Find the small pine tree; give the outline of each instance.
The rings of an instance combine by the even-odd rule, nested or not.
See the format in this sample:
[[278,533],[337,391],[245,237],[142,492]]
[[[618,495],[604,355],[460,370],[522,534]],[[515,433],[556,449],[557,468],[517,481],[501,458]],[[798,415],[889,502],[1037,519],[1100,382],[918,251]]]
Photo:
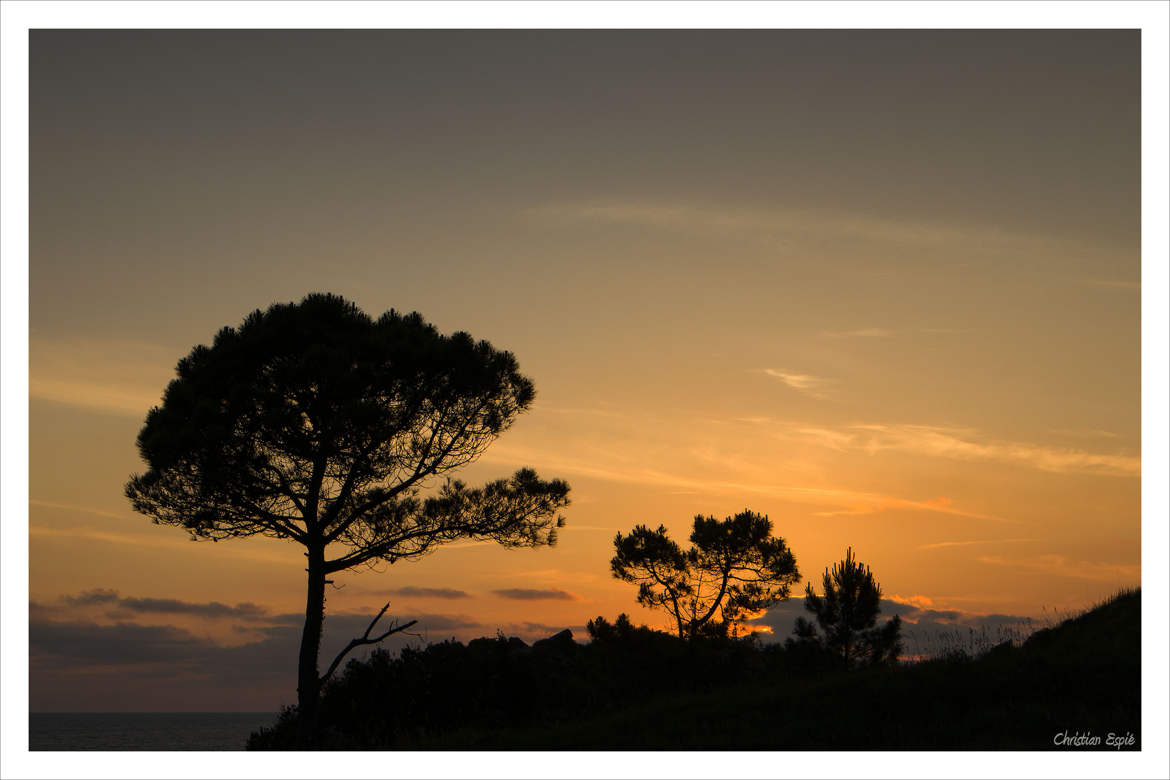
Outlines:
[[874,664],[895,662],[901,653],[900,618],[895,616],[880,627],[875,626],[880,611],[881,589],[868,566],[857,562],[849,547],[845,559],[823,573],[823,596],[817,596],[810,583],[806,588],[805,608],[815,616],[816,624],[802,617],[797,619],[794,631],[796,639],[789,642],[818,644],[834,655],[839,656],[847,667],[862,663]]

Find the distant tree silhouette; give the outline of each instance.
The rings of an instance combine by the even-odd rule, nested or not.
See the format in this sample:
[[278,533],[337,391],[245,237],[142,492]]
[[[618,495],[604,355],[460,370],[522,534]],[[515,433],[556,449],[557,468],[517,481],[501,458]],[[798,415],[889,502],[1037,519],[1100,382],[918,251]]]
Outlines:
[[601,615],[587,622],[586,629],[592,641],[597,642],[604,642],[627,638],[633,633],[635,629],[626,613],[621,613],[612,625]]
[[[845,559],[823,573],[823,596],[816,596],[811,583],[806,586],[805,608],[815,616],[816,624],[798,616],[794,630],[796,639],[789,642],[818,644],[841,659],[846,666],[862,663],[875,664],[896,661],[902,649],[900,638],[901,619],[896,615],[880,627],[875,627],[880,610],[881,590],[869,567],[856,561],[849,547]],[[818,625],[824,634],[818,634]]]
[[626,537],[619,533],[614,540],[615,554],[611,561],[611,570],[615,577],[639,586],[637,600],[642,605],[667,611],[674,620],[679,636],[724,635],[746,614],[760,611],[787,596],[791,585],[800,580],[795,559],[782,538],[771,536],[772,524],[767,517],[747,510],[721,521],[713,517],[696,516],[690,538],[692,546],[684,552],[669,536],[664,525],[655,530],[639,524]]
[[218,540],[257,535],[294,540],[305,548],[307,579],[306,614],[298,665],[298,711],[303,737],[312,738],[321,686],[352,648],[375,643],[414,624],[393,622],[380,634],[373,631],[389,604],[374,619],[363,636],[352,640],[322,676],[317,669],[328,575],[344,570],[420,557],[442,544],[461,539],[493,540],[512,548],[552,544],[563,521],[555,512],[568,503],[569,486],[561,480],[543,481],[530,469],[475,489],[449,477],[431,496],[419,494],[429,480],[473,461],[534,399],[533,382],[520,374],[514,356],[461,332],[445,337],[416,313],[402,315],[392,310],[374,320],[349,301],[330,294],[310,294],[298,304],[276,304],[248,315],[239,328],[223,327],[210,347],[198,345],[180,363],[159,407],[152,408],[138,437],[138,450],[150,470],[130,478],[125,491],[135,510],[162,524],[184,527],[194,539]]

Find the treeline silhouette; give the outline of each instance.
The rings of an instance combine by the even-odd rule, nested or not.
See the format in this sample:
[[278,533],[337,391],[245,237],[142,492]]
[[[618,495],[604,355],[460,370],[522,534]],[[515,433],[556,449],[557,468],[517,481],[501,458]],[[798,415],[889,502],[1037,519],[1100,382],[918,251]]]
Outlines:
[[[764,644],[755,637],[682,637],[632,625],[627,618],[589,621],[590,643],[577,644],[567,631],[529,646],[517,638],[476,639],[465,645],[455,640],[403,651],[398,658],[378,649],[366,660],[352,660],[322,691],[320,749],[1013,749],[1068,749],[1057,741],[1062,733],[1099,736],[1098,749],[1140,749],[1140,591],[1125,591],[1079,617],[1038,632],[1017,647],[1007,642],[975,658],[960,650],[930,661],[846,668],[842,655],[824,646],[806,642]],[[287,708],[272,727],[251,735],[249,749],[298,749],[295,708]],[[1110,732],[1123,742],[1132,733],[1133,743],[1106,745]]]
[[[589,622],[590,643],[580,644],[568,630],[530,645],[515,637],[479,638],[464,644],[453,640],[402,650],[397,657],[382,649],[374,650],[366,661],[351,660],[343,674],[326,685],[321,698],[319,745],[326,748],[387,748],[429,740],[462,729],[528,728],[538,725],[562,724],[635,706],[680,693],[712,693],[742,683],[776,683],[794,674],[816,674],[841,665],[833,655],[803,646],[791,653],[779,644],[762,644],[759,639],[705,636],[681,639],[673,634],[633,625],[624,613],[611,623],[601,616]],[[287,707],[274,728],[254,735],[248,744],[251,749],[296,748],[296,710]]]

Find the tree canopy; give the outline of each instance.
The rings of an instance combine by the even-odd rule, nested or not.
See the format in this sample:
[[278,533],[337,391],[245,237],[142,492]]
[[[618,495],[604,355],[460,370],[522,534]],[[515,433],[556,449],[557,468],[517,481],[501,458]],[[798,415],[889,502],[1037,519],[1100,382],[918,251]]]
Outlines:
[[427,553],[436,545],[462,537],[490,538],[511,546],[549,544],[555,537],[554,510],[565,504],[569,486],[560,481],[543,482],[529,469],[475,490],[450,479],[435,496],[419,499],[425,480],[470,463],[532,403],[534,384],[519,373],[515,357],[463,332],[443,337],[417,313],[403,315],[391,310],[375,321],[339,296],[308,295],[301,304],[278,304],[248,316],[239,328],[222,328],[211,347],[197,346],[181,361],[160,405],[150,411],[137,443],[149,471],[131,478],[126,491],[136,510],[160,523],[183,527],[196,538],[219,539],[257,534],[341,546],[346,552],[324,563],[329,573],[378,559],[390,562]]
[[[563,520],[556,512],[568,503],[569,486],[561,480],[543,481],[529,468],[474,489],[447,475],[474,460],[533,402],[534,383],[520,373],[515,357],[463,332],[443,336],[417,313],[403,315],[392,309],[374,320],[349,301],[331,294],[310,294],[299,303],[277,304],[247,316],[238,328],[221,328],[211,346],[197,346],[181,360],[159,406],[151,410],[138,437],[138,449],[149,470],[131,477],[125,490],[135,509],[158,523],[185,528],[193,538],[216,540],[257,535],[291,539],[307,548],[309,588],[301,666],[302,709],[317,697],[316,661],[326,575],[359,566],[415,558],[456,539],[487,539],[512,547],[552,544]],[[436,491],[422,493],[436,477],[447,477]]]
[[[823,596],[817,596],[810,582],[806,587],[805,608],[815,616],[816,625],[803,617],[797,618],[794,631],[797,641],[818,644],[837,656],[847,665],[859,663],[882,663],[896,660],[901,651],[900,633],[901,619],[896,615],[879,628],[876,623],[881,610],[881,589],[869,567],[858,562],[848,547],[845,559],[823,572]],[[818,634],[818,625],[824,634]]]
[[772,536],[772,523],[767,517],[746,510],[721,521],[712,516],[696,515],[690,540],[692,546],[685,551],[669,537],[667,529],[660,525],[656,531],[639,524],[626,537],[619,533],[614,540],[615,555],[611,561],[612,574],[619,579],[638,585],[637,601],[644,606],[665,610],[674,620],[679,636],[693,636],[703,633],[725,633],[745,616],[759,612],[788,595],[790,586],[800,578],[794,557],[782,538]]

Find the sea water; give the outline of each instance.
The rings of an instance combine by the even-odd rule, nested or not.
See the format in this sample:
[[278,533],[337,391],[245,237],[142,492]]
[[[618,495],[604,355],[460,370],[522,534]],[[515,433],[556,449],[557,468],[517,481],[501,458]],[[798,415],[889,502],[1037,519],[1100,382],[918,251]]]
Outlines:
[[261,727],[270,726],[276,721],[277,713],[29,713],[29,750],[66,751],[87,750],[132,751],[220,751],[243,750],[249,735]]

